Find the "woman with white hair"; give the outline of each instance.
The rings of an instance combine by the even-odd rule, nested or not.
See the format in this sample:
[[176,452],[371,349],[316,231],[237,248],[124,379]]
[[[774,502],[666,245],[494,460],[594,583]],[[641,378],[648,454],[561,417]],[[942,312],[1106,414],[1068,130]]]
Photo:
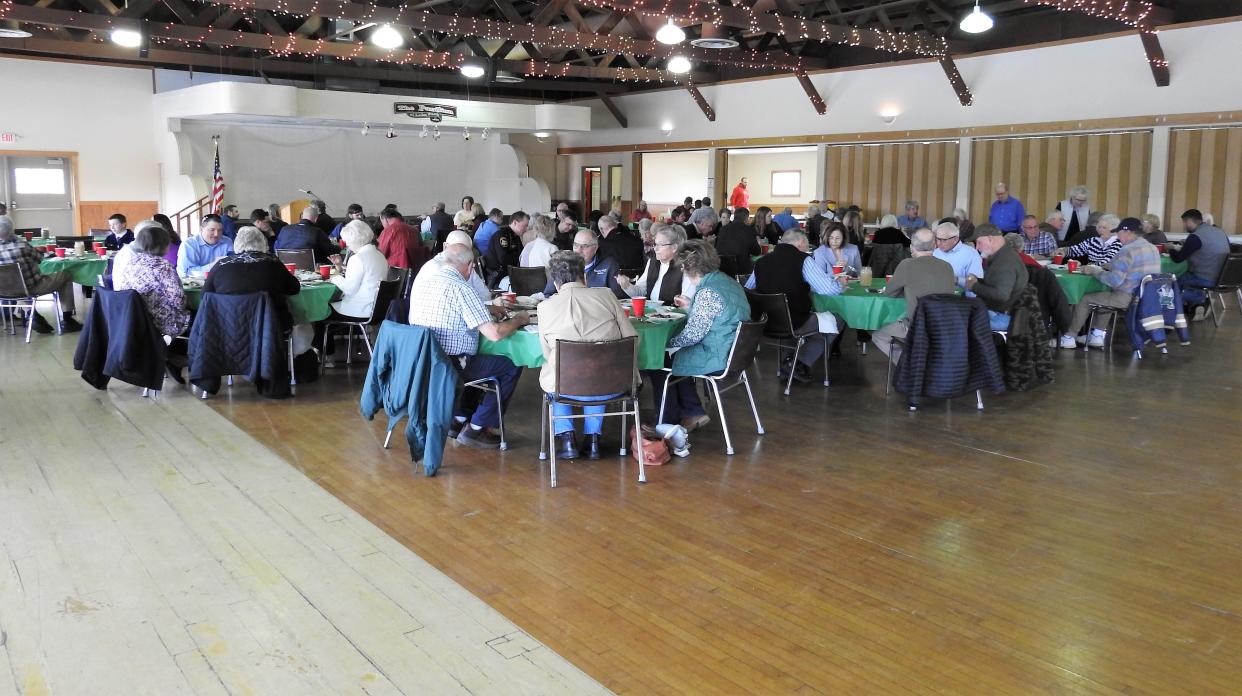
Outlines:
[[374,243],[374,231],[364,222],[353,219],[342,228],[341,236],[351,254],[347,263],[343,263],[340,255],[331,255],[330,260],[336,267],[338,274],[330,280],[340,288],[343,296],[341,300],[331,304],[335,317],[347,321],[364,321],[370,318],[378,293],[380,282],[387,278],[390,265]]
[[117,290],[134,290],[140,294],[148,311],[161,334],[168,336],[178,336],[188,327],[190,317],[181,283],[174,267],[163,257],[170,242],[169,234],[160,223],[150,220],[145,220],[136,226],[135,240],[126,246],[129,258],[122,272],[113,274],[113,287]]
[[558,249],[552,242],[556,229],[555,223],[547,215],[537,214],[531,218],[522,240],[524,245],[520,257],[520,265],[524,267],[547,266],[552,256]]
[[1056,210],[1061,211],[1065,220],[1065,224],[1057,233],[1058,240],[1072,239],[1077,233],[1087,227],[1091,211],[1089,204],[1089,191],[1086,186],[1078,185],[1068,190],[1067,198],[1058,203]]
[[269,252],[267,237],[255,226],[247,225],[238,229],[233,245],[234,254],[222,258],[211,268],[204,286],[204,291],[232,295],[247,294],[262,292],[270,294],[276,302],[282,327],[289,329],[293,324],[285,297],[300,293],[300,284],[277,257]]

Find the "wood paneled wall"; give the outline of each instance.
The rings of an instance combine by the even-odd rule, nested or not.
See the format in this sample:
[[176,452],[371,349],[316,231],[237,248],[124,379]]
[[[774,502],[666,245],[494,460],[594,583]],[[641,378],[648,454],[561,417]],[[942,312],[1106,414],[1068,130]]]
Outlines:
[[906,200],[918,200],[922,206],[922,213],[930,219],[951,215],[955,206],[959,150],[958,142],[942,142],[828,146],[827,153],[825,190],[828,200],[836,200],[839,205],[855,204],[863,208],[864,220],[870,222],[887,213],[902,214]]
[[1175,129],[1170,132],[1170,155],[1164,224],[1166,229],[1181,230],[1179,218],[1182,212],[1190,208],[1199,208],[1202,212],[1212,214],[1218,226],[1230,233],[1237,233],[1242,222],[1242,127],[1211,129]]
[[994,189],[997,182],[1007,182],[1011,194],[1021,200],[1028,213],[1043,217],[1067,196],[1069,187],[1082,184],[1090,188],[1091,209],[1114,213],[1121,217],[1140,215],[1146,211],[1152,135],[1149,130],[1121,133],[975,140],[973,144],[972,175],[970,190],[970,217],[977,222],[987,221],[989,208],[995,199]]
[[82,229],[108,229],[108,217],[116,213],[124,214],[127,219],[127,225],[131,229],[140,221],[151,218],[158,210],[158,203],[154,201],[80,201],[79,208]]

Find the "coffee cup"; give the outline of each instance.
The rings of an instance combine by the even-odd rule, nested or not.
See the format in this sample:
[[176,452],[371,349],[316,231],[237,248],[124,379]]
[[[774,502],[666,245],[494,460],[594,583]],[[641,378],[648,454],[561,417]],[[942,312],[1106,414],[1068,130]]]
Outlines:
[[631,302],[634,315],[641,318],[645,315],[645,306],[646,302],[645,298],[633,298]]
[[1068,260],[1067,270],[1071,273],[1076,272],[1079,266],[1079,262],[1075,259]]
[[318,268],[319,273],[322,279],[327,280],[331,274],[332,266],[327,264],[321,264]]
[[53,249],[55,254],[59,258],[64,258],[68,249],[57,247]]
[[287,271],[292,274],[296,272],[297,268],[296,263],[285,263],[284,265]]

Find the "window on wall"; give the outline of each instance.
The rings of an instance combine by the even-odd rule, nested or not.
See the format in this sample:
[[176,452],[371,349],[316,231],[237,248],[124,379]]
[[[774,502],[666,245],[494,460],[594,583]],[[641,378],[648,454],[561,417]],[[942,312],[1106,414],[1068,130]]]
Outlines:
[[46,194],[59,195],[65,193],[65,176],[63,168],[24,168],[18,167],[13,170],[15,193],[20,194]]
[[773,197],[801,197],[801,170],[781,170],[771,172],[771,185],[770,190]]

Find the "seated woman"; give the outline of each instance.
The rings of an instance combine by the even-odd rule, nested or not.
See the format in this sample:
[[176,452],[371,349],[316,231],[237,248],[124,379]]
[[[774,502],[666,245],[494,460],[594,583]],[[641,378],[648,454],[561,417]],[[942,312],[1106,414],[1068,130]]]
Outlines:
[[[696,288],[692,299],[679,295],[676,305],[689,308],[688,320],[683,330],[670,340],[667,348],[676,349],[670,360],[672,377],[721,373],[727,366],[727,361],[739,323],[750,318],[750,307],[744,291],[734,278],[719,272],[720,258],[711,244],[702,240],[688,240],[683,246],[678,258],[682,271]],[[711,422],[703,408],[692,380],[682,380],[669,389],[664,412],[659,417],[660,423],[680,424],[689,432]],[[665,380],[670,373],[660,370],[646,372],[652,381],[655,407],[658,411]]]
[[891,214],[887,214],[881,218],[880,225],[872,240],[872,244],[876,245],[885,244],[901,244],[904,246],[909,246],[910,240],[902,231],[898,226],[897,217]]
[[[585,260],[581,254],[571,251],[558,251],[549,262],[549,277],[558,292],[540,305],[539,335],[545,362],[540,371],[540,386],[546,394],[556,393],[556,344],[557,340],[574,341],[608,341],[638,335],[612,292],[606,287],[586,288],[584,276]],[[556,457],[573,460],[579,456],[573,421],[567,417],[573,412],[571,406],[553,404]],[[584,414],[598,416],[584,419],[585,451],[589,459],[600,459],[600,436],[605,405],[584,407]],[[617,395],[564,395],[569,398],[585,401],[605,401]]]
[[239,229],[233,242],[234,255],[220,258],[211,269],[204,286],[204,291],[233,295],[268,292],[276,302],[282,327],[286,330],[292,329],[293,323],[285,297],[300,293],[300,284],[279,259],[268,251],[267,237],[257,228],[248,224]]
[[[331,314],[326,321],[364,322],[370,320],[381,282],[387,278],[390,265],[374,243],[376,237],[371,227],[361,220],[351,220],[342,227],[341,236],[351,254],[346,265],[339,254],[328,257],[339,273],[330,280],[341,290],[342,299],[332,303]],[[332,367],[333,363],[328,358],[334,354],[334,341],[328,340],[325,354],[325,366]],[[316,344],[322,340],[324,323],[316,325]]]
[[756,236],[770,245],[774,245],[778,244],[782,233],[780,226],[774,222],[771,208],[763,206],[756,211],[752,221]]
[[845,273],[852,277],[857,277],[862,265],[860,252],[857,246],[846,243],[845,228],[841,223],[826,220],[821,226],[821,239],[825,239],[825,244],[817,248],[812,256],[816,265],[827,274],[832,276],[834,266],[843,266]]
[[174,228],[170,219],[165,214],[157,213],[151,218],[160,224],[166,231],[169,235],[170,239],[167,252],[164,254],[164,258],[175,267],[177,260],[177,255],[181,242],[181,238]]
[[677,255],[682,246],[686,242],[684,229],[679,225],[670,225],[661,223],[652,226],[655,239],[653,257],[647,259],[646,266],[641,275],[634,281],[623,275],[617,275],[617,284],[631,297],[643,297],[656,300],[671,306],[677,296],[690,296],[693,292],[693,286],[685,276],[676,262]]
[[139,223],[134,241],[130,244],[131,254],[128,262],[119,273],[114,271],[113,286],[115,290],[134,290],[141,295],[154,323],[162,334],[169,337],[180,335],[189,325],[190,317],[181,283],[174,267],[164,257],[170,242],[169,235],[162,225],[152,219]]

